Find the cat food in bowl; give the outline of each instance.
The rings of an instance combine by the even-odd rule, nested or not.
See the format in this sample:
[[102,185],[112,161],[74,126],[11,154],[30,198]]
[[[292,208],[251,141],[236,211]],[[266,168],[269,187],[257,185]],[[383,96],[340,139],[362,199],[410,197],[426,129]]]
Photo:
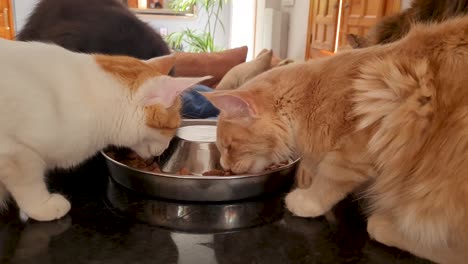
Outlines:
[[244,199],[271,193],[275,193],[290,187],[293,182],[295,172],[299,159],[292,160],[271,166],[261,173],[236,175],[222,169],[219,163],[219,152],[215,145],[216,133],[216,120],[190,120],[183,120],[182,125],[177,134],[166,151],[160,156],[145,161],[128,149],[109,149],[102,152],[104,156],[112,178],[118,183],[132,190],[156,197],[185,201],[230,201]]
[[[131,150],[126,149],[124,150],[119,150],[115,151],[111,150],[106,151],[107,156],[126,165],[130,167],[148,172],[158,173],[162,172],[158,162],[153,158],[148,160],[144,160]],[[201,176],[231,176],[236,175],[232,171],[228,171],[221,169],[210,169],[212,170],[205,171],[201,173]],[[183,167],[177,171],[173,174],[180,176],[198,175],[190,171],[187,167]],[[271,165],[264,170],[266,171],[272,170],[280,168],[289,164],[289,161],[285,161],[280,163]]]

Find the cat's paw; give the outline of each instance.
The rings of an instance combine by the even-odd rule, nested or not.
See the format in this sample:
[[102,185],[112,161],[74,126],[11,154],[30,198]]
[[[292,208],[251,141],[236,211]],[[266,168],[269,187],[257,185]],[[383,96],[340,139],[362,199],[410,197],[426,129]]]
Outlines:
[[25,213],[31,218],[38,221],[49,221],[61,218],[68,213],[71,207],[70,202],[66,198],[59,194],[51,194],[49,198],[45,203],[41,204],[30,210],[25,210]]
[[305,189],[296,189],[289,193],[286,197],[285,201],[287,209],[295,215],[301,217],[317,217],[325,214],[327,210],[323,208],[320,204],[318,199],[314,199],[311,195],[309,190]]
[[401,238],[397,238],[398,231],[388,218],[378,214],[374,214],[368,218],[367,231],[371,239],[377,241],[390,247],[397,247],[395,241],[402,240]]

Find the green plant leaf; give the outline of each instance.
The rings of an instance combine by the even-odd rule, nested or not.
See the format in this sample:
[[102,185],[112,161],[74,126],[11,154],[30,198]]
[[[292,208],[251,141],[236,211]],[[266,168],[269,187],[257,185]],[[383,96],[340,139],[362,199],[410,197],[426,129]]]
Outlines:
[[223,8],[231,0],[173,0],[171,4],[171,8],[176,11],[188,11],[195,5],[199,5],[201,9],[205,11],[207,16],[207,20],[202,33],[188,28],[180,32],[169,34],[166,38],[166,40],[171,47],[175,49],[183,49],[185,43],[188,47],[188,50],[194,52],[210,52],[224,50],[216,46],[214,40],[218,24],[225,33],[225,27],[221,19],[220,14]]

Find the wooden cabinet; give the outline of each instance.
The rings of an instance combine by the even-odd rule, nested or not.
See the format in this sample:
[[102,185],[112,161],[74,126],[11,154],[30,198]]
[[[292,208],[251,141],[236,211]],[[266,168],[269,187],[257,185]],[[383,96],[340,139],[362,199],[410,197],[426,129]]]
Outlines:
[[338,17],[338,0],[325,0],[323,1],[314,1],[312,8],[312,14],[314,18],[313,26],[313,30],[314,34],[311,35],[312,38],[311,47],[315,49],[325,50],[329,51],[333,51],[336,35],[336,25]]
[[308,40],[306,52],[306,59],[331,55],[340,50],[348,48],[346,35],[350,33],[363,36],[372,27],[384,16],[391,15],[400,12],[400,0],[310,0],[308,35]]
[[339,34],[338,47],[345,47],[347,43],[346,36],[347,34],[351,33],[362,36],[366,34],[371,27],[376,24],[378,20],[382,18],[385,14],[386,0],[345,0],[343,3],[342,12],[342,16]]
[[0,0],[0,38],[13,39],[14,39],[13,18],[13,16],[11,0]]

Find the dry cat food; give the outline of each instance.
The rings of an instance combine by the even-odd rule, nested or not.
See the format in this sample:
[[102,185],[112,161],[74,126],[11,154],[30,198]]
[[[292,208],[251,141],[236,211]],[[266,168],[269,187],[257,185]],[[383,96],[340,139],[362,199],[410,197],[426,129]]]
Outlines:
[[177,174],[182,175],[192,175],[188,169],[186,168],[181,168],[178,172]]
[[109,151],[105,153],[113,159],[118,161],[124,164],[134,168],[151,172],[157,172],[157,173],[161,172],[159,166],[155,160],[154,162],[154,159],[145,160],[143,159],[134,152],[130,151],[125,153],[110,151]]
[[273,164],[266,168],[268,169],[265,170],[273,170],[289,164],[289,161],[285,161],[275,164]]
[[[107,151],[106,154],[113,159],[122,163],[128,166],[145,171],[158,173],[161,172],[160,167],[154,159],[145,160],[132,151],[124,151],[120,152],[111,151]],[[235,175],[231,171],[219,170],[213,170],[207,171],[202,174],[204,176],[230,176]],[[273,164],[266,168],[266,171],[273,170],[286,165],[290,163],[288,161],[284,161],[277,164]],[[176,173],[179,175],[187,175],[185,176],[194,175],[187,168],[182,168]]]
[[[230,176],[235,175],[232,171],[218,170],[215,169],[215,170],[208,171],[203,173],[202,175],[205,176]],[[273,164],[269,166],[264,170],[266,171],[273,170],[289,164],[289,162],[288,161],[284,161],[277,164]]]
[[214,170],[207,171],[202,174],[204,176],[229,176],[234,175],[231,171],[217,170],[216,169]]

